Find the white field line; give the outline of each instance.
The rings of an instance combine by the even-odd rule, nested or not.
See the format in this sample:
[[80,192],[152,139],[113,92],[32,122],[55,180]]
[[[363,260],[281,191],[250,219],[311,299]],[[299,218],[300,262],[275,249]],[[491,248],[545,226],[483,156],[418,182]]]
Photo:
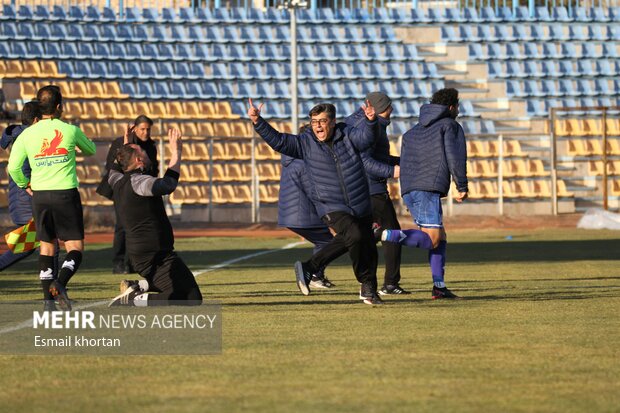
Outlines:
[[[305,243],[305,241],[300,241],[291,243],[277,249],[265,250],[235,258],[210,266],[204,269],[193,272],[194,277],[210,272],[227,267],[235,263],[247,260],[256,257],[280,251],[294,248]],[[13,326],[0,329],[0,334],[8,333],[26,328],[32,326],[32,320],[26,320]],[[108,304],[110,300],[105,300],[79,305],[74,307],[74,310],[81,310],[89,308],[96,307]]]

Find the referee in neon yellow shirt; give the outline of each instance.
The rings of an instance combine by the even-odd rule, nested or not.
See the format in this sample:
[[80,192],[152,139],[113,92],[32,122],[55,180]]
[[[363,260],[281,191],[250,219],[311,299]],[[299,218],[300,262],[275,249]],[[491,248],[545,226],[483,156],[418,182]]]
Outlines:
[[[81,150],[83,156],[95,155],[96,145],[84,135],[80,128],[59,120],[62,113],[62,96],[57,86],[49,85],[38,90],[37,99],[41,108],[42,120],[25,130],[13,146],[9,159],[8,172],[19,187],[32,191],[33,199],[33,211],[38,238],[41,242],[39,263],[40,267],[40,277],[46,299],[46,308],[53,309],[53,300],[56,296],[61,309],[70,310],[71,304],[66,292],[66,285],[78,269],[82,260],[84,233],[83,214],[76,171],[76,147]],[[58,279],[54,279],[53,268],[56,238],[64,241],[67,254],[58,273]],[[27,158],[32,169],[30,181],[23,175],[21,167]]]

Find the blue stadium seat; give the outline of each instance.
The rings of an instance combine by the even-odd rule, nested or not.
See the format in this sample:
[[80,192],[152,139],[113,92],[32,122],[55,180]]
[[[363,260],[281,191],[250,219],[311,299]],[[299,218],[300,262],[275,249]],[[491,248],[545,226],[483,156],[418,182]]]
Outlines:
[[512,42],[506,44],[506,56],[510,59],[521,59],[525,58],[525,55],[521,52],[521,48],[519,43]]
[[486,56],[483,52],[482,46],[478,43],[473,43],[475,44],[469,44],[468,49],[469,59],[472,60],[486,60]]
[[[586,79],[578,79],[574,82],[576,86],[573,94],[572,95],[578,96],[576,95],[585,96],[583,95],[592,96],[597,95],[601,92],[595,88],[604,84],[595,82],[602,80],[606,83],[606,79],[595,79],[594,86],[592,88],[592,83]],[[567,79],[562,79],[559,81],[561,86],[563,82],[571,82]],[[605,94],[604,92],[601,94]]]
[[115,11],[112,8],[108,7],[104,7],[101,19],[102,22],[115,22],[117,19],[117,15]]
[[525,95],[522,91],[520,82],[515,80],[509,80],[507,81],[506,82],[506,93],[508,97],[524,97]]
[[130,23],[142,22],[144,21],[142,15],[140,11],[137,7],[125,7],[123,16],[125,22]]
[[480,126],[481,130],[480,128],[482,134],[496,134],[495,123],[491,120],[482,120]]
[[103,19],[98,7],[91,5],[87,7],[86,13],[84,17],[84,21],[87,22],[96,22],[105,23],[109,21]]
[[609,60],[597,60],[596,63],[596,68],[597,74],[598,72],[600,76],[612,77],[610,76],[617,76],[617,72],[613,71],[615,70]]
[[179,18],[182,23],[197,23],[201,21],[196,15],[193,8],[185,7],[181,7],[179,10]]
[[463,10],[463,21],[474,23],[478,23],[483,21],[483,20],[478,14],[477,10],[473,7],[465,7]]
[[574,43],[566,42],[567,43],[562,43],[561,48],[561,53],[562,57],[572,59],[576,59],[578,56]]
[[528,99],[526,102],[526,112],[528,116],[534,116],[538,117],[547,116],[548,112],[545,109],[544,104],[540,100],[534,99]]
[[165,98],[170,99],[187,99],[191,98],[191,97],[187,95],[185,88],[184,82],[177,81],[175,82],[171,82],[169,85],[170,90],[170,94],[167,96],[165,96]]
[[555,61],[553,60],[542,60],[541,70],[544,76],[549,77],[558,77],[562,76],[558,69]]
[[141,21],[145,23],[158,23],[162,21],[161,17],[159,15],[158,9],[153,7],[147,7],[143,9],[142,10]]
[[233,98],[234,96],[234,92],[230,83],[222,82],[221,81],[218,85],[218,89],[217,96],[218,99],[226,99]]
[[543,55],[539,52],[537,43],[523,43],[523,54],[526,59],[539,59],[543,57]]
[[530,26],[530,33],[532,38],[536,41],[543,41],[550,40],[551,38],[549,34],[545,32],[544,27],[541,25],[537,25],[535,24]]
[[551,24],[548,26],[549,32],[549,36],[551,40],[558,41],[562,41],[569,40],[569,39],[568,35],[564,32],[564,25],[558,24]]
[[102,62],[95,61],[90,63],[90,75],[92,78],[97,79],[101,78],[103,79],[108,78],[108,69],[105,63],[103,62]]
[[559,72],[561,76],[567,76],[571,77],[575,76],[579,76],[579,73],[574,70],[572,61],[567,60],[563,60],[559,61]]
[[602,54],[607,58],[617,59],[619,56],[617,49],[615,44],[611,42],[607,42],[602,44]]
[[233,79],[234,76],[230,74],[228,69],[228,65],[224,63],[214,63],[216,64],[211,64],[211,74],[212,78],[217,79]]
[[620,7],[609,7],[608,10],[608,17],[610,21],[616,22],[620,22]]
[[140,64],[140,70],[135,73],[139,79],[151,80],[159,78],[157,71],[156,62],[152,61],[145,61]]
[[30,21],[34,19],[34,14],[32,8],[28,5],[20,5],[18,12],[16,17],[18,21]]
[[510,9],[506,8],[508,14],[502,14],[504,8],[497,10],[500,12],[497,16],[493,8],[486,6],[488,7],[482,7],[480,11],[480,17],[482,21],[487,22],[494,22],[507,21],[512,20],[513,17]]
[[17,13],[14,5],[5,3],[4,5],[3,3],[3,12],[0,16],[0,20],[4,20],[11,21],[13,22],[17,20]]
[[34,13],[32,17],[32,20],[37,21],[51,21],[52,19],[48,7],[41,5],[37,5],[34,11]]
[[72,75],[73,78],[81,79],[82,78],[92,78],[93,76],[91,72],[89,64],[88,64],[84,61],[75,61],[73,74]]
[[238,89],[237,94],[239,97],[246,98],[252,97],[255,98],[264,98],[263,96],[259,96],[255,90],[254,84],[249,82],[243,81],[241,81],[237,83],[237,87]]
[[492,61],[487,63],[487,69],[488,75],[490,79],[507,77],[504,68],[502,67],[502,63],[501,63],[497,61]]
[[[130,79],[134,77],[125,69],[123,63],[118,62],[108,62],[108,78],[113,79]],[[122,85],[120,90],[124,93],[128,93],[123,90]],[[135,67],[136,65],[132,63],[130,66]],[[130,93],[130,96],[133,96],[134,93]],[[136,91],[131,91],[134,92]]]
[[410,12],[411,18],[412,19],[410,19],[412,23],[430,23],[431,19],[427,16],[424,10],[425,9],[418,9],[412,8]]
[[541,81],[540,90],[541,94],[537,96],[543,96],[554,97],[560,94],[564,95],[567,91],[564,89],[562,89],[562,86],[566,87],[566,85],[561,85],[559,89],[556,86],[555,80],[547,79]]
[[14,59],[25,59],[29,57],[26,45],[26,43],[16,41],[11,43],[10,48],[10,57]]
[[545,7],[536,7],[535,10],[534,16],[536,21],[543,22],[549,22],[554,21],[554,20],[549,13],[549,10]]
[[63,39],[65,40],[75,40],[79,41],[84,40],[85,35],[83,29],[82,25],[71,23],[66,25],[67,29],[67,38]]
[[452,42],[460,42],[461,38],[454,27],[450,26],[442,25],[441,28],[441,38],[443,41]]
[[461,41],[468,42],[476,42],[479,40],[475,34],[474,35],[472,26],[466,25],[460,25],[459,28],[459,36]]
[[513,60],[508,60],[505,65],[505,72],[507,77],[512,78],[521,78],[526,77],[528,76],[522,68],[520,62]]
[[588,25],[588,31],[587,38],[594,41],[603,41],[608,40],[607,33],[604,33],[600,25]]
[[598,22],[607,22],[611,19],[607,16],[603,8],[599,7],[591,7],[589,10],[589,15],[592,19],[593,21]]
[[495,36],[491,31],[491,26],[487,25],[478,25],[477,28],[477,37],[480,41],[485,43],[488,42],[493,42],[498,40]]
[[585,26],[573,24],[569,26],[569,36],[568,36],[571,41],[585,41],[589,40],[588,33]]
[[91,60],[95,58],[96,57],[94,53],[93,47],[92,43],[80,42],[77,47],[77,58],[83,60]]
[[217,23],[216,19],[209,8],[204,8],[200,7],[202,8],[195,9],[195,17],[199,22],[208,23]]
[[46,42],[45,45],[45,57],[49,59],[57,59],[61,58],[62,53],[58,44],[59,43],[50,42]]
[[540,39],[535,39],[527,32],[525,28],[527,26],[518,24],[519,25],[512,25],[513,33],[513,38],[517,40],[518,41],[527,41],[538,40]]
[[139,99],[149,99],[158,98],[156,94],[154,93],[154,89],[153,85],[149,82],[137,82],[135,94],[134,96]]
[[607,32],[607,37],[609,40],[616,41],[620,41],[620,25],[612,24],[614,25],[608,25]]
[[185,95],[187,99],[198,99],[202,97],[201,91],[198,83],[196,82],[186,82],[188,81],[184,82],[185,88]]
[[26,55],[30,57],[28,58],[35,59],[40,59],[45,58],[45,52],[44,52],[42,43],[36,42],[28,42],[26,45]]
[[100,32],[101,36],[100,40],[103,41],[116,41],[119,37],[116,30],[116,26],[112,25],[102,25],[100,28]]
[[542,77],[544,76],[543,72],[539,69],[537,61],[531,60],[525,60],[523,64],[524,65],[523,70],[526,76],[531,77]]
[[159,77],[167,79],[182,79],[181,77],[176,74],[174,67],[172,63],[173,62],[157,62],[159,63],[156,63],[158,78]]
[[428,17],[431,22],[436,23],[444,23],[449,21],[449,19],[446,15],[445,12],[446,9],[434,8],[429,8],[428,11]]
[[552,43],[543,43],[543,49],[542,54],[545,59],[559,59],[563,57],[563,54],[558,51],[556,44]]
[[228,9],[226,8],[216,8],[212,10],[212,13],[213,19],[217,22],[234,23],[234,21],[231,17]]
[[551,15],[552,15],[552,19],[555,21],[566,22],[572,22],[573,18],[569,16],[568,12],[566,8],[562,6],[555,6],[557,7],[553,7]]
[[[67,61],[59,61],[57,65],[58,71],[58,72],[66,75],[71,78],[75,77],[74,74],[74,69],[73,62]],[[50,44],[47,44],[45,48],[50,47]],[[54,43],[53,47],[58,47]]]
[[579,22],[583,22],[585,23],[593,21],[593,17],[588,15],[588,10],[584,7],[573,7],[572,12],[572,16],[575,21]]
[[596,74],[595,70],[593,69],[592,62],[591,60],[581,59],[577,61],[577,70],[580,75],[585,76],[595,76]]
[[520,6],[516,8],[516,9],[513,13],[513,20],[522,21],[532,21],[536,19],[532,16],[530,16],[530,13],[527,7],[523,6]]
[[170,86],[165,82],[154,82],[153,84],[153,88],[152,92],[150,96],[146,96],[155,99],[167,99],[172,94],[170,90]]
[[80,7],[76,6],[70,6],[69,9],[68,16],[70,20],[77,22],[81,22],[84,20],[85,16],[84,10]]
[[174,8],[166,7],[165,6],[162,10],[161,20],[166,23],[180,23],[182,20],[177,14]]
[[[402,20],[397,20],[392,13],[393,9],[392,10],[382,7],[373,8],[371,19],[378,23],[387,24],[393,24],[397,22],[402,23],[409,23]],[[404,12],[403,17],[407,15]]]
[[495,25],[494,27],[495,37],[497,41],[504,42],[509,42],[515,40],[515,39],[512,34],[508,30],[508,26],[506,25]]

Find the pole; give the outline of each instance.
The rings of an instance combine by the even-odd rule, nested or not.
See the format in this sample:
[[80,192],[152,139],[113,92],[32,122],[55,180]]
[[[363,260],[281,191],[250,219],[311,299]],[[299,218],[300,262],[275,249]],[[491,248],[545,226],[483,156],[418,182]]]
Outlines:
[[550,138],[551,140],[550,144],[551,182],[552,208],[552,215],[558,215],[558,206],[557,183],[557,142],[555,129],[556,113],[556,108],[551,108],[551,123],[550,128],[551,134]]
[[498,137],[498,198],[498,214],[502,217],[504,213],[503,190],[503,165],[504,157],[503,140],[503,136],[501,133]]
[[290,47],[291,51],[291,59],[290,63],[291,67],[291,115],[292,133],[298,133],[298,98],[297,59],[297,32],[296,28],[297,24],[296,19],[296,6],[289,2],[290,14],[290,21],[291,43]]
[[603,142],[602,146],[603,166],[603,175],[602,179],[603,195],[603,206],[604,210],[608,211],[608,185],[607,162],[608,162],[607,155],[607,129],[606,124],[607,112],[607,108],[603,106],[602,111],[602,118]]

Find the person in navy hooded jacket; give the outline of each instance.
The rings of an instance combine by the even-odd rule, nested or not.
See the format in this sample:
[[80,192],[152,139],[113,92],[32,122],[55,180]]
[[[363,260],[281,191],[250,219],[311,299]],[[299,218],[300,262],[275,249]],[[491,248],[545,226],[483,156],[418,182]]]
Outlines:
[[[391,229],[400,230],[400,226],[395,209],[389,194],[387,183],[387,178],[399,178],[399,157],[390,155],[390,147],[386,129],[390,123],[390,117],[393,109],[391,99],[385,94],[381,92],[371,92],[365,97],[376,110],[378,125],[374,144],[362,154],[369,183],[372,211],[374,223],[382,229]],[[385,266],[384,285],[378,292],[382,295],[397,294],[409,294],[411,293],[400,286],[401,245],[397,243],[384,243],[383,247]],[[364,112],[360,109],[344,119],[346,124],[357,127],[365,119]]]
[[444,280],[444,271],[446,256],[447,236],[443,225],[441,199],[448,194],[452,177],[455,183],[457,192],[455,199],[459,203],[468,197],[468,184],[466,167],[467,159],[466,142],[463,129],[455,119],[458,115],[458,90],[451,88],[440,90],[433,94],[430,104],[423,105],[420,110],[419,123],[403,135],[400,160],[401,170],[400,180],[402,196],[419,230],[386,230],[381,232],[381,240],[429,250],[429,262],[433,280],[432,299],[454,299],[458,297],[447,289]]
[[250,98],[248,113],[256,131],[266,143],[276,151],[288,156],[303,160],[309,178],[313,183],[313,193],[311,197],[322,221],[337,234],[332,242],[323,248],[308,261],[295,263],[295,272],[299,289],[305,296],[310,293],[309,285],[312,275],[322,268],[321,262],[324,257],[332,257],[335,250],[340,250],[342,245],[346,246],[352,261],[354,273],[361,285],[360,298],[365,304],[375,305],[383,303],[377,293],[377,251],[372,230],[372,218],[368,184],[360,153],[372,145],[377,122],[374,108],[368,102],[364,109],[367,118],[364,127],[354,128],[342,123],[335,123],[336,109],[332,104],[318,104],[309,111],[311,127],[299,135],[281,133],[276,130],[259,115],[264,104],[255,107]]

